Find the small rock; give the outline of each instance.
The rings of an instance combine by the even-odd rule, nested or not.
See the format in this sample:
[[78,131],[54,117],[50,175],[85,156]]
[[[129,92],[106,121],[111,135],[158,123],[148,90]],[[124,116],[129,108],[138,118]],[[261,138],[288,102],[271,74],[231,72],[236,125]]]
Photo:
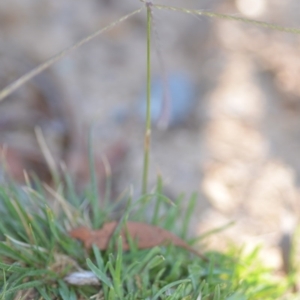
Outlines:
[[100,282],[96,275],[93,272],[89,271],[81,271],[79,272],[75,272],[71,273],[64,278],[65,281],[69,284],[80,286],[87,285],[100,285]]

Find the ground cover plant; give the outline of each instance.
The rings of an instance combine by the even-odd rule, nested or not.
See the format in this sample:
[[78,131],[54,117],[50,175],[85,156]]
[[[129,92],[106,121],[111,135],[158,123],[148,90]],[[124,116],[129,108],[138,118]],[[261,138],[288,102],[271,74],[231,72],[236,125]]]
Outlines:
[[[100,250],[95,244],[89,249],[80,241],[71,237],[70,230],[80,226],[88,228],[99,229],[107,222],[117,219],[120,226],[130,221],[140,222],[146,220],[151,224],[167,229],[186,241],[190,218],[197,198],[194,194],[190,199],[186,209],[182,202],[188,200],[181,196],[173,202],[163,195],[162,180],[158,178],[157,187],[149,193],[147,182],[150,150],[151,118],[150,114],[151,98],[151,21],[153,9],[162,9],[179,10],[186,13],[231,19],[282,31],[299,33],[299,29],[287,28],[228,15],[163,6],[146,3],[147,21],[147,110],[142,188],[140,199],[134,199],[130,189],[121,196],[119,201],[112,201],[108,198],[100,201],[97,189],[97,173],[94,168],[92,148],[90,158],[91,185],[84,195],[77,196],[71,180],[66,171],[63,175],[53,173],[54,183],[52,187],[45,185],[32,175],[25,175],[27,183],[24,187],[7,180],[0,188],[0,233],[1,237],[0,250],[0,266],[2,270],[0,277],[0,299],[186,299],[279,299],[285,297],[294,298],[286,295],[294,283],[294,273],[288,277],[280,280],[257,259],[258,250],[246,255],[234,248],[226,253],[205,252],[207,260],[175,245],[155,245],[149,249],[140,249],[139,245],[128,236],[129,248],[123,251],[125,234],[120,236],[117,228],[107,246]],[[0,100],[69,52],[133,15],[142,11],[143,7],[104,28],[46,62],[0,92]],[[204,237],[187,241],[191,247],[197,248],[195,244]],[[154,208],[149,220],[149,208],[154,202]]]
[[[0,224],[1,232],[0,255],[2,272],[0,276],[1,287],[1,299],[90,299],[161,299],[278,299],[287,289],[289,285],[288,281],[278,281],[272,274],[256,257],[257,251],[244,257],[237,251],[225,254],[210,252],[206,253],[207,261],[173,245],[159,246],[148,249],[138,249],[133,241],[129,251],[122,252],[122,242],[117,233],[113,236],[118,244],[117,250],[112,244],[102,252],[95,246],[87,250],[81,242],[71,238],[67,230],[77,225],[92,226],[95,216],[91,215],[86,207],[93,196],[87,196],[85,204],[77,205],[66,188],[59,194],[55,192],[60,205],[56,211],[50,208],[46,194],[42,190],[36,191],[29,185],[22,188],[11,185],[1,186],[1,219]],[[196,199],[195,195],[190,199],[187,211],[182,215],[182,196],[173,205],[165,201],[158,188],[155,193],[148,195],[148,201],[156,201],[156,209],[151,222],[174,232],[186,239],[188,224]],[[143,219],[144,203],[145,198],[141,198],[137,205],[129,204],[122,214],[121,222]],[[101,216],[100,226],[108,220],[114,208],[112,204],[98,209],[97,215]],[[167,205],[168,210],[166,214],[161,213]],[[123,200],[130,201],[130,195]],[[63,197],[70,199],[68,203]],[[92,271],[92,275],[86,271]]]

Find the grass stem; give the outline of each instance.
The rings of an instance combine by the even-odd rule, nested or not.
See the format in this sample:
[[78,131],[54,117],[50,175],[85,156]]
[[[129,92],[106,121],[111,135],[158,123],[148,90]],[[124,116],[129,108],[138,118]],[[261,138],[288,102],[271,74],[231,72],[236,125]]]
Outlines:
[[142,194],[147,194],[147,188],[149,168],[150,141],[151,139],[151,9],[150,4],[147,4],[147,94],[146,117],[146,127],[144,141],[144,160],[143,173],[142,190]]

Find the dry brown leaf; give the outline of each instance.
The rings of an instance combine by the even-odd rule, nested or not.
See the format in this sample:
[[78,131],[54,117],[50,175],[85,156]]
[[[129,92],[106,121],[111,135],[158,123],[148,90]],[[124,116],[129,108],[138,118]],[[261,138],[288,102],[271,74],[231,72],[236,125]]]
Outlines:
[[[176,246],[183,248],[207,261],[207,258],[198,252],[181,239],[172,233],[159,227],[139,222],[132,222],[130,221],[121,229],[120,234],[122,236],[123,246],[123,250],[129,250],[130,246],[127,237],[127,233],[135,241],[139,249],[144,249],[166,244],[170,243]],[[106,250],[110,240],[119,223],[115,221],[104,224],[102,228],[98,230],[92,230],[86,227],[80,227],[72,230],[69,233],[71,237],[81,240],[84,244],[86,248],[90,248],[94,244],[101,250]]]
[[39,178],[43,181],[49,182],[51,177],[51,176],[42,156],[37,152],[23,150],[10,147],[7,147],[0,143],[0,174],[5,170],[13,179],[20,183],[25,183],[24,172],[25,169],[28,173],[33,172],[38,175]]

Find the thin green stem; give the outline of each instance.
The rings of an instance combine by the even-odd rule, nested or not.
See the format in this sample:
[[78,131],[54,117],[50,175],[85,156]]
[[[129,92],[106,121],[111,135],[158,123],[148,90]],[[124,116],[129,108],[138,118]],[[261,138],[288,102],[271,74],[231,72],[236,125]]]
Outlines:
[[146,127],[144,141],[144,157],[143,176],[142,189],[142,193],[145,194],[147,193],[147,187],[149,168],[150,141],[151,139],[151,52],[151,9],[148,3],[147,8],[147,95],[146,118]]
[[98,188],[98,182],[96,169],[95,164],[95,159],[94,155],[92,131],[93,131],[93,125],[91,125],[89,133],[88,142],[89,146],[88,151],[89,149],[89,166],[91,185],[91,189],[90,202],[92,207],[92,211],[93,215],[92,222],[94,228],[98,228],[99,224],[101,224],[101,223],[103,219],[101,215],[100,204],[100,200]]

